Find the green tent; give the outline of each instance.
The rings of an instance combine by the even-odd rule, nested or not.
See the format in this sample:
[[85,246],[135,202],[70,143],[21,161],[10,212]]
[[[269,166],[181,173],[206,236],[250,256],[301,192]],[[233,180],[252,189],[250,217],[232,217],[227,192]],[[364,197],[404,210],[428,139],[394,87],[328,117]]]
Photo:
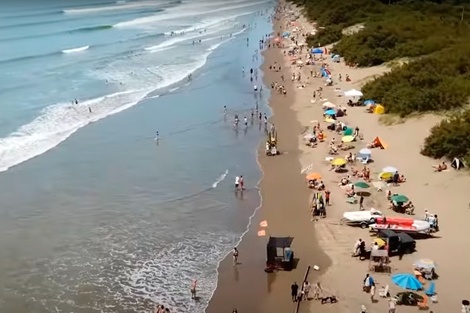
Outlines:
[[352,136],[354,132],[353,128],[348,127],[344,130],[344,134],[342,135],[347,136]]

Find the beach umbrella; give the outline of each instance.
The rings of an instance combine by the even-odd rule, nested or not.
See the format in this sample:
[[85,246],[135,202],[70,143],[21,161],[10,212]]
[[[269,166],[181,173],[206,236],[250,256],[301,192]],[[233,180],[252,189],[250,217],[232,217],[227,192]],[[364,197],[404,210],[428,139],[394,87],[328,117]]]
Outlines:
[[376,101],[369,99],[364,101],[364,105],[373,105],[376,103],[374,102]]
[[354,185],[355,187],[362,188],[368,188],[371,186],[367,183],[362,181],[357,181],[359,182],[355,182]]
[[435,287],[435,283],[436,282],[432,281],[429,286],[425,291],[425,294],[429,296],[432,296],[436,294],[435,289],[436,289]]
[[312,134],[305,134],[303,138],[308,140],[313,138],[316,137]]
[[398,171],[398,169],[392,166],[388,166],[384,168],[383,167],[382,172],[389,173],[394,173]]
[[363,93],[361,91],[354,89],[344,92],[344,95],[350,97],[359,97],[363,96]]
[[349,143],[353,141],[354,139],[354,137],[352,136],[345,136],[343,137],[342,138],[342,142],[347,143]]
[[335,115],[336,114],[336,110],[332,109],[328,109],[330,110],[326,110],[325,113],[327,115]]
[[398,194],[397,195],[393,195],[391,198],[392,201],[399,202],[406,202],[410,200],[404,195]]
[[325,121],[326,122],[332,124],[330,123],[335,123],[336,121],[335,120],[330,118],[326,118]]
[[345,136],[349,136],[353,135],[354,131],[353,128],[349,127],[348,127],[344,130],[343,135]]
[[345,165],[348,162],[345,159],[341,158],[338,158],[334,159],[331,163],[332,165],[339,166]]
[[432,260],[428,258],[423,258],[414,263],[413,265],[418,268],[431,269],[433,269],[437,267],[436,263]]
[[379,174],[379,179],[383,180],[387,180],[392,178],[393,177],[393,173],[387,172],[383,172]]
[[330,102],[327,102],[323,103],[322,107],[327,108],[335,108],[336,106],[336,105]]
[[323,50],[319,48],[315,48],[317,49],[312,49],[311,52],[313,54],[322,54],[323,52]]
[[366,148],[364,148],[360,150],[359,153],[360,154],[365,156],[368,155],[370,156],[371,154],[371,150]]
[[306,174],[306,179],[309,180],[317,180],[321,179],[321,175],[318,173],[311,173],[307,175]]
[[419,290],[423,288],[422,284],[421,283],[416,277],[411,274],[407,273],[404,273],[400,274],[396,274],[392,276],[392,282],[396,285],[404,289],[415,290]]

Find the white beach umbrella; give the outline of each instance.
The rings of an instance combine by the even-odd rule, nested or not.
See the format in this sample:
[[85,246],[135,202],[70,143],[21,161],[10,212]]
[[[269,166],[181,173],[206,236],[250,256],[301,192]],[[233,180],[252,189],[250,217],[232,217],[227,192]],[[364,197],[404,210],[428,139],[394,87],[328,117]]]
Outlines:
[[384,168],[383,167],[382,172],[387,173],[394,173],[398,171],[398,169],[392,166],[388,166]]
[[313,139],[315,136],[312,134],[306,134],[303,138],[307,140]]
[[336,105],[332,103],[327,101],[328,102],[323,103],[322,107],[323,106],[325,108],[335,108],[336,106]]
[[369,155],[370,157],[371,153],[371,150],[367,148],[364,148],[360,150],[359,153],[359,154],[364,155]]
[[352,90],[345,91],[344,94],[345,96],[354,97],[358,97],[363,96],[363,93],[361,91],[354,89],[350,89]]

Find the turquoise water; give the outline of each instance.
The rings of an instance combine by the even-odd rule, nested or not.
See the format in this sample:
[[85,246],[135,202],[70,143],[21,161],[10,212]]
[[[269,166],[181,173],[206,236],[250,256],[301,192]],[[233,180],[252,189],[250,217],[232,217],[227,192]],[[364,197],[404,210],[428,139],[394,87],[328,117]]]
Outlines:
[[[272,1],[118,2],[68,2],[67,6],[52,1],[44,4],[12,4],[0,12],[0,92],[2,96],[0,122],[0,192],[0,312],[148,312],[155,303],[165,303],[175,312],[203,312],[215,286],[218,262],[238,241],[260,201],[256,185],[260,175],[255,157],[257,145],[265,132],[256,119],[245,129],[232,126],[233,114],[250,117],[256,102],[264,114],[269,91],[254,97],[250,80],[242,76],[242,68],[258,67],[262,60],[252,58],[259,39],[272,30],[267,16],[273,5]],[[234,196],[233,181],[236,175],[244,175],[248,189],[242,198]],[[188,287],[192,278],[198,278],[202,299],[198,302],[189,301]],[[154,139],[157,129],[161,137],[157,144]],[[227,115],[222,114],[224,104],[228,107]],[[186,78],[191,72],[194,76],[190,82]],[[62,52],[79,48],[83,51]]]

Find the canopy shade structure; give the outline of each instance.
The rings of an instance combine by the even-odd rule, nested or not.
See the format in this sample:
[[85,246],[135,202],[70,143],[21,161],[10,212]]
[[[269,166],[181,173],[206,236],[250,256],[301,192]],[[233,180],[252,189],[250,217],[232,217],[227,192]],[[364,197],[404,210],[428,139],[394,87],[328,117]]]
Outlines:
[[350,89],[352,90],[349,90],[345,92],[344,93],[345,96],[352,97],[359,97],[363,96],[363,93],[361,91],[354,89]]

